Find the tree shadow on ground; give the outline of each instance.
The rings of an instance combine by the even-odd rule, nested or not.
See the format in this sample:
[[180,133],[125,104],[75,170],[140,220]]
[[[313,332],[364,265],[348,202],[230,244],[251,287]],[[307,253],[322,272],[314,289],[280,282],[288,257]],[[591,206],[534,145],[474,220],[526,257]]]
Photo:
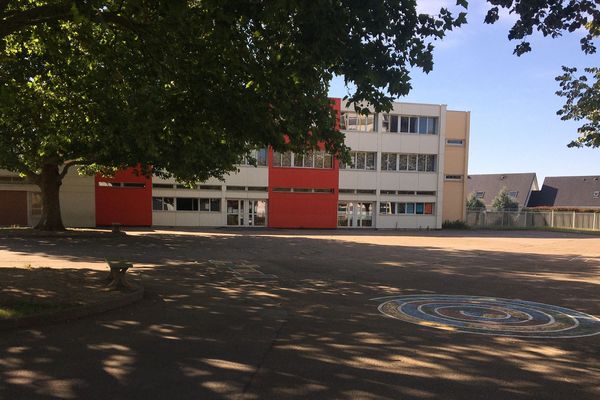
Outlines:
[[[571,339],[528,339],[455,333],[416,325],[384,317],[378,312],[375,297],[426,293],[476,295],[523,299],[567,307],[600,316],[600,260],[571,254],[562,256],[486,251],[457,251],[424,247],[371,245],[338,240],[253,235],[199,237],[170,234],[145,237],[7,240],[0,247],[18,254],[37,253],[60,259],[99,262],[108,254],[138,263],[138,278],[144,282],[148,295],[136,305],[83,320],[22,331],[0,332],[0,398],[12,399],[61,398],[95,398],[260,399],[272,398],[449,399],[482,398],[490,399],[561,398],[594,399],[600,397],[600,336]],[[276,276],[268,279],[240,279],[234,269],[208,260],[219,260],[256,265],[258,270]]]

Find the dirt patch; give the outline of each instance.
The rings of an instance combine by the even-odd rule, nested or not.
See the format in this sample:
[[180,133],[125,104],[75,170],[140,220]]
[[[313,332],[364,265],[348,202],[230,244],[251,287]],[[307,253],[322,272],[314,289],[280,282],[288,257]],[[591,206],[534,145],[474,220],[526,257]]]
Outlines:
[[54,312],[62,309],[82,306],[116,300],[123,295],[123,292],[107,290],[105,279],[109,272],[87,269],[64,269],[24,267],[25,268],[0,268],[0,308],[4,309],[7,313],[0,313],[0,318],[10,318],[39,313]]

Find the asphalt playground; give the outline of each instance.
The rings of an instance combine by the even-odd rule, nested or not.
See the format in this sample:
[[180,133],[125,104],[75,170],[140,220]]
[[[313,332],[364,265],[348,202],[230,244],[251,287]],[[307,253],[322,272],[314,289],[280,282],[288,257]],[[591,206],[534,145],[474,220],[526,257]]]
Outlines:
[[145,285],[145,298],[134,305],[75,321],[27,329],[0,332],[0,400],[37,399],[547,399],[600,399],[600,310],[600,236],[552,232],[506,231],[345,231],[219,230],[131,230],[125,235],[96,235],[68,237],[0,236],[0,267],[21,268],[50,267],[58,275],[78,269],[105,270],[105,257],[133,261],[135,279]]

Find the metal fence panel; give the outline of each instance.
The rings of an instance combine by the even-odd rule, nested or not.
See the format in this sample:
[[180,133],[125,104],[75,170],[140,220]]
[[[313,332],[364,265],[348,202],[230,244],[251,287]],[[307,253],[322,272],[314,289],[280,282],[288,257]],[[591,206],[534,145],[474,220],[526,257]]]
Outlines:
[[593,230],[600,231],[600,213],[590,212],[526,211],[497,211],[475,210],[467,210],[466,221],[467,225],[475,227],[531,228],[539,228],[548,227],[581,230]]

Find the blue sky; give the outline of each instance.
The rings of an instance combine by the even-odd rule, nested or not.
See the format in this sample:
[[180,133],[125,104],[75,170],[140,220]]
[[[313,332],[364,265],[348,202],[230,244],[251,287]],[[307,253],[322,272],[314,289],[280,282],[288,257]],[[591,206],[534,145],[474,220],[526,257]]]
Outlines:
[[[580,51],[579,40],[582,35],[575,32],[558,39],[544,38],[539,35],[531,38],[533,51],[520,57],[513,55],[515,41],[509,42],[506,36],[514,18],[508,14],[493,26],[482,23],[484,15],[483,2],[471,1],[467,25],[451,33],[442,41],[437,43],[434,55],[434,70],[428,75],[416,69],[412,74],[412,92],[398,101],[446,104],[450,110],[471,111],[471,136],[469,156],[469,174],[490,173],[537,172],[540,187],[545,176],[600,175],[600,149],[575,149],[565,147],[577,134],[578,122],[563,121],[555,114],[565,101],[554,93],[559,87],[554,77],[560,75],[562,65],[579,67],[580,71],[586,66],[599,65],[600,55],[585,55]],[[342,97],[349,92],[341,78],[335,78],[330,87],[330,97]],[[432,11],[447,2],[443,0],[428,0],[420,2],[420,9],[425,12]]]

